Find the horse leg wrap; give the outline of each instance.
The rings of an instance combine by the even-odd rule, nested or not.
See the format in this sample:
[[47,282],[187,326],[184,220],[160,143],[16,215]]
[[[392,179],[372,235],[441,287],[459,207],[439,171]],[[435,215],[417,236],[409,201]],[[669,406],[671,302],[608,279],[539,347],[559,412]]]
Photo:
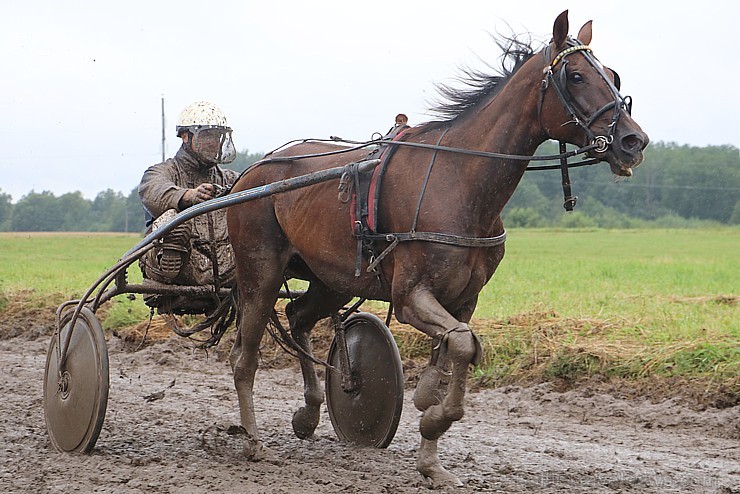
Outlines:
[[447,392],[447,387],[451,373],[446,367],[447,340],[445,336],[433,351],[429,365],[425,368],[421,374],[414,393],[413,399],[415,407],[421,411],[426,411],[430,406],[441,404]]
[[459,413],[450,413],[450,410],[447,410],[444,404],[430,406],[423,414],[419,424],[419,430],[423,438],[430,440],[437,440],[449,429],[453,422],[461,419],[463,415],[462,407],[459,407]]
[[464,398],[469,364],[478,362],[482,353],[479,340],[466,323],[461,323],[458,327],[448,330],[443,336],[438,347],[438,357],[425,371],[421,377],[414,398],[415,405],[424,412],[420,422],[420,432],[425,439],[436,440],[448,430],[452,423],[461,419],[464,414]]

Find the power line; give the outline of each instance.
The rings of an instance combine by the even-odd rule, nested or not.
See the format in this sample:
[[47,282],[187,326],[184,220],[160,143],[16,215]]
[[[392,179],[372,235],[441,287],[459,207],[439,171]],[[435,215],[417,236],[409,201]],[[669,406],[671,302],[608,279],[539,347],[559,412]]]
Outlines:
[[[695,190],[709,190],[732,191],[740,192],[740,188],[735,187],[703,186],[681,185],[664,185],[642,184],[627,182],[618,182],[620,186],[631,187],[638,187],[656,189],[672,189]],[[581,180],[577,180],[577,183],[596,185],[608,185],[605,183]]]

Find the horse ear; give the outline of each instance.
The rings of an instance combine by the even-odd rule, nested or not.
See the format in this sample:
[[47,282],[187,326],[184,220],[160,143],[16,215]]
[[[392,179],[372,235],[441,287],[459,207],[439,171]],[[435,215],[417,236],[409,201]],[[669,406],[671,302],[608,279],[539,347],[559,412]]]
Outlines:
[[557,17],[554,23],[553,30],[553,42],[558,50],[564,48],[568,33],[569,26],[568,19],[568,10],[565,10]]
[[590,20],[584,24],[581,28],[578,34],[577,38],[582,44],[588,45],[591,43],[592,35],[592,21]]

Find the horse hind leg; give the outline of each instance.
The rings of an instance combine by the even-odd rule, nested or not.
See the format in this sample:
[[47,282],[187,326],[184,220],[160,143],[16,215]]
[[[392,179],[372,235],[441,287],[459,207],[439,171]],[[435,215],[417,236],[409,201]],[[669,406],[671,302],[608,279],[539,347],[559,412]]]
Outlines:
[[298,344],[310,357],[300,355],[300,363],[304,384],[304,395],[305,405],[295,412],[292,419],[292,424],[294,432],[298,438],[303,439],[311,437],[319,423],[320,415],[320,407],[324,400],[324,391],[312,360],[313,355],[310,334],[316,323],[321,319],[335,312],[352,298],[347,296],[338,294],[319,281],[312,281],[306,293],[286,306],[286,314],[289,320],[292,337]]

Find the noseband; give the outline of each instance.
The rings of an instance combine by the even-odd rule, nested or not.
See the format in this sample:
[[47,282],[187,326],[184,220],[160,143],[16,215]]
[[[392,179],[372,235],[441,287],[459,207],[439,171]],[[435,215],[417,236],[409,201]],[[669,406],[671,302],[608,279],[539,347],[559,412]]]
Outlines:
[[[566,110],[572,119],[562,124],[561,127],[573,122],[584,131],[593,150],[598,153],[606,152],[613,142],[615,129],[623,110],[631,115],[632,100],[630,96],[622,97],[618,88],[605,73],[603,67],[593,55],[589,46],[581,43],[577,39],[568,38],[566,42],[567,47],[552,58],[551,48],[549,44],[543,51],[544,58],[549,64],[543,70],[544,77],[541,83],[538,110],[538,119],[541,127],[550,138],[549,133],[542,124],[541,114],[547,88],[552,87]],[[580,52],[606,84],[615,99],[606,104],[588,116],[577,105],[568,89],[567,82],[567,57],[576,52]],[[571,194],[571,186],[569,177],[567,160],[561,158],[561,167],[562,183],[564,194],[564,206],[567,211],[573,210],[578,199]],[[606,135],[596,135],[591,129],[591,125],[604,114],[613,108],[614,112]],[[559,139],[560,151],[561,155],[566,151],[566,144]],[[614,78],[618,85],[619,77],[614,71]]]

